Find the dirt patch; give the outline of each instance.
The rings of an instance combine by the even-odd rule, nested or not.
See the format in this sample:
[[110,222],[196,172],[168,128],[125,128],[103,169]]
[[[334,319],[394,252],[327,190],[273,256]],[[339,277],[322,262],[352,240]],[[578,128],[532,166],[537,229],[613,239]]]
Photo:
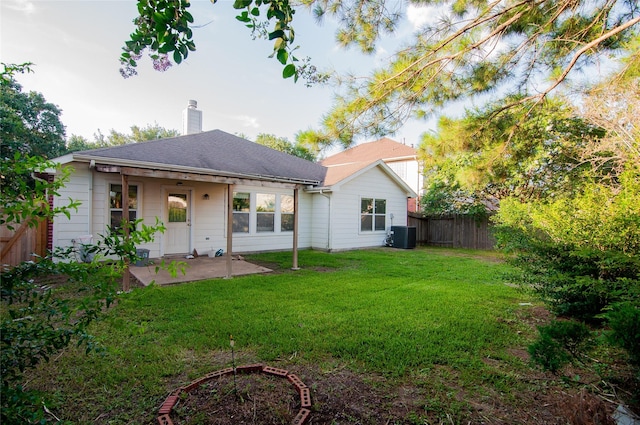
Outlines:
[[[325,371],[316,366],[310,367],[297,364],[289,366],[289,372],[297,374],[311,390],[312,405],[307,424],[439,424],[462,423],[472,425],[510,424],[575,425],[613,425],[612,416],[615,405],[586,390],[568,387],[534,370],[531,377],[522,376],[523,381],[529,381],[530,390],[508,395],[495,392],[472,391],[457,387],[453,380],[437,390],[416,380],[392,383],[381,376],[370,374],[359,374],[344,368]],[[232,374],[221,377],[183,395],[174,408],[171,417],[176,425],[213,424],[221,425],[240,424],[291,424],[300,408],[300,398],[295,387],[285,378],[256,373],[237,375],[235,385]],[[441,371],[434,370],[434,381],[438,380]],[[449,378],[455,377],[455,371],[448,371]],[[287,366],[278,363],[279,368]]]
[[249,258],[250,259],[246,260],[258,266],[266,268],[272,270],[267,274],[280,274],[291,271],[291,269],[282,266],[276,262],[272,262],[257,260],[253,258]]
[[336,270],[335,268],[325,267],[316,266],[311,268],[313,271],[327,273],[331,272],[335,272]]
[[[228,374],[209,382],[182,396],[174,408],[171,417],[175,425],[212,424],[291,424],[301,407],[300,397],[295,387],[285,378],[258,373],[236,375]],[[391,397],[383,379],[369,376],[369,383],[363,377],[345,369],[323,372],[319,368],[297,365],[288,371],[294,373],[310,388],[312,395],[312,411],[307,423],[318,424],[346,423],[350,424],[411,423],[405,421],[407,414],[421,408],[422,390],[413,386],[402,386],[394,389],[395,394]]]
[[276,376],[259,373],[239,374],[234,378],[233,374],[226,375],[206,383],[188,393],[183,393],[173,410],[172,419],[175,425],[210,424],[290,424],[300,409],[300,397],[292,384],[287,380]]
[[525,324],[534,330],[538,326],[548,325],[552,321],[554,317],[546,307],[538,305],[540,306],[531,306],[528,308],[524,308],[517,311],[518,320]]

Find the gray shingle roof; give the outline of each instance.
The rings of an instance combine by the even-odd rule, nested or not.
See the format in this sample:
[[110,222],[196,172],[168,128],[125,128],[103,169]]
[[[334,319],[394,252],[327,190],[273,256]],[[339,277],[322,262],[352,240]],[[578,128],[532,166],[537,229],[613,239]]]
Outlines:
[[158,169],[174,166],[197,168],[212,173],[268,177],[276,179],[288,179],[323,182],[327,169],[320,165],[258,144],[219,130],[214,130],[195,134],[119,146],[91,150],[75,153],[109,164],[109,159],[158,164]]

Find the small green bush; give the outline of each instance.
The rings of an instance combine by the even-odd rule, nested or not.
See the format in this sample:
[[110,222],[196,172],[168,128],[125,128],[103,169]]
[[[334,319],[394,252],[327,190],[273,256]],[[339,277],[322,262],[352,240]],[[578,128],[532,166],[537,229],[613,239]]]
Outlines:
[[537,327],[540,335],[538,341],[529,346],[528,350],[534,363],[555,374],[567,364],[572,361],[578,359],[579,354],[585,347],[589,345],[591,334],[590,330],[582,323],[570,321],[553,321],[549,325]]
[[528,347],[528,351],[531,357],[532,362],[540,366],[544,369],[550,371],[555,374],[569,362],[570,358],[566,351],[564,351],[558,342],[547,336],[543,336],[541,335],[539,339]]
[[[518,255],[510,261],[519,269],[519,274],[511,276],[511,280],[531,289],[543,300],[556,315],[593,323],[602,323],[602,315],[610,305],[635,298],[640,291],[640,259],[614,251],[602,251],[591,249],[577,249],[564,245],[524,238],[518,238],[517,234],[511,234],[508,238],[512,248],[517,249]],[[506,237],[504,233],[510,231],[503,228],[501,237]],[[519,231],[510,229],[515,233]]]
[[611,343],[625,349],[629,354],[631,363],[640,367],[640,306],[636,303],[627,302],[615,305],[607,315],[609,325],[611,329],[608,336]]

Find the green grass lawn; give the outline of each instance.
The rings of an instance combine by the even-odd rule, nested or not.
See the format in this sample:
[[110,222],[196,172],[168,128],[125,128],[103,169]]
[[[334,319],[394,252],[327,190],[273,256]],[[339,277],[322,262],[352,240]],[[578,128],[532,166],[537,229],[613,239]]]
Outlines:
[[[430,387],[424,393],[437,393],[439,383],[431,377],[454,373],[457,387],[479,393],[500,392],[507,397],[519,389],[518,370],[528,367],[524,361],[508,353],[510,349],[526,347],[534,332],[519,319],[532,307],[520,304],[532,301],[526,295],[504,283],[500,276],[508,267],[491,254],[485,252],[419,248],[414,250],[377,249],[329,254],[302,250],[298,259],[303,270],[290,272],[291,253],[273,253],[248,256],[247,260],[268,264],[280,270],[269,274],[203,281],[172,286],[139,288],[123,295],[104,320],[94,326],[93,333],[104,348],[102,354],[85,356],[82,352],[71,349],[40,369],[30,385],[44,389],[56,395],[50,407],[60,417],[79,423],[154,423],[158,408],[169,392],[209,372],[230,366],[229,334],[234,335],[238,363],[261,362],[276,366],[284,364],[291,369],[312,365],[322,370],[345,368],[363,376],[375,375],[392,387],[408,382]],[[487,358],[501,361],[501,368],[492,367]]]

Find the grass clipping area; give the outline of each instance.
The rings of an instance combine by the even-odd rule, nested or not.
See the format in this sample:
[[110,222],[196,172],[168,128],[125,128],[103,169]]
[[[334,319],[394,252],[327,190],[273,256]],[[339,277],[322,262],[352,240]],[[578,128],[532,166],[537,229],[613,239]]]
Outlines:
[[[525,348],[537,335],[536,327],[550,319],[544,309],[522,292],[504,283],[501,276],[507,268],[493,253],[419,248],[414,250],[379,249],[334,253],[300,251],[300,271],[290,271],[291,253],[262,254],[246,257],[274,269],[273,273],[183,284],[174,286],[138,288],[122,296],[117,305],[91,330],[104,349],[101,354],[88,356],[71,348],[43,366],[29,379],[29,385],[52,395],[48,407],[58,418],[76,423],[155,424],[159,406],[170,393],[208,373],[231,366],[230,334],[235,338],[236,365],[260,362],[296,373],[311,389],[313,407],[308,423],[373,424],[515,424],[603,423],[616,405],[604,402],[593,394],[530,366]],[[175,424],[289,423],[299,406],[297,394],[286,380],[268,379],[259,375],[247,375],[234,385],[230,377],[211,382],[178,401],[171,416]],[[571,417],[583,411],[604,419],[599,422],[580,421]],[[583,383],[591,378],[577,370]],[[594,376],[590,385],[595,388],[600,379]]]

